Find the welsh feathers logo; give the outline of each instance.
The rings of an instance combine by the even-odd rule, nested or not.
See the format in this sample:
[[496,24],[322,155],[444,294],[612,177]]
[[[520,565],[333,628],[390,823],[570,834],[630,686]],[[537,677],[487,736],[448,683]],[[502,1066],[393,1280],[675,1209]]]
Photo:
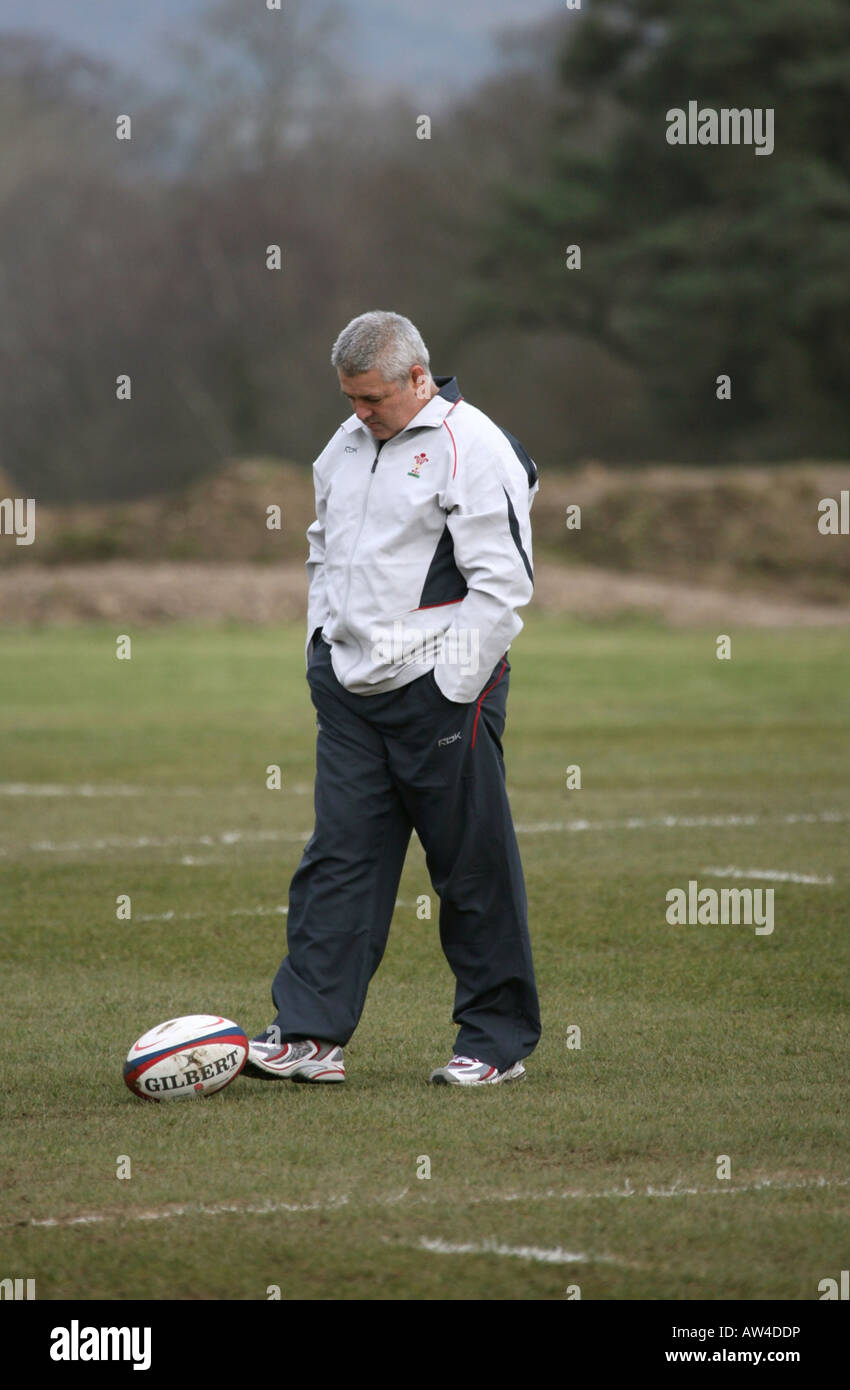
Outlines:
[[429,461],[426,453],[416,454],[412,469],[408,470],[408,475],[419,478],[422,465]]

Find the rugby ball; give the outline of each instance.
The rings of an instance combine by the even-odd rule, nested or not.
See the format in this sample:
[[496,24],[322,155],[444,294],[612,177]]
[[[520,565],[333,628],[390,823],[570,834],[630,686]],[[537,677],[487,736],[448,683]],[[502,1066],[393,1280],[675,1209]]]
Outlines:
[[219,1091],[233,1080],[243,1068],[248,1056],[248,1038],[237,1024],[223,1017],[208,1015],[189,1015],[168,1021],[148,1031],[134,1043],[129,1052],[123,1070],[124,1082],[134,1094],[145,1100],[160,1101],[207,1096]]

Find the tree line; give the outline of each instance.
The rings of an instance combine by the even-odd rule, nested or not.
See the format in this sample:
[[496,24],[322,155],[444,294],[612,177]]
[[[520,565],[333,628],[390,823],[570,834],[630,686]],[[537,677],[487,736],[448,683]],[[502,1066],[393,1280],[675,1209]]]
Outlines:
[[[276,455],[308,464],[347,412],[329,364],[330,345],[348,318],[371,307],[396,308],[420,324],[437,374],[459,373],[464,394],[523,439],[544,468],[596,457],[620,463],[662,458],[692,461],[838,456],[846,450],[848,418],[850,157],[843,122],[850,79],[850,11],[836,0],[686,3],[670,0],[602,0],[515,35],[498,73],[432,116],[424,139],[422,93],[372,100],[331,57],[332,12],[317,0],[294,0],[270,27],[261,8],[218,0],[173,56],[181,72],[172,92],[131,83],[107,65],[45,38],[0,35],[0,113],[7,140],[0,176],[0,467],[24,494],[50,500],[138,496],[182,485],[234,456]],[[776,148],[764,159],[744,144],[675,146],[665,138],[667,111],[692,102],[714,109],[772,109]],[[117,139],[117,117],[130,116],[131,139]],[[130,379],[130,399],[119,400],[118,377]]]

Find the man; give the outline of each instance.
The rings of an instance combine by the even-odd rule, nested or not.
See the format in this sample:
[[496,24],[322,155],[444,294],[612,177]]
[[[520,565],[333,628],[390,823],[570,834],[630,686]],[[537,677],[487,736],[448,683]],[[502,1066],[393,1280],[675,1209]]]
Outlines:
[[508,647],[523,625],[515,610],[528,602],[533,590],[529,509],[538,484],[536,466],[519,444],[461,397],[455,378],[432,378],[427,350],[415,325],[399,314],[374,311],[353,319],[336,340],[331,359],[354,413],[338,430],[314,465],[316,519],[309,529],[307,678],[317,714],[315,828],[290,887],[286,956],[271,988],[278,1017],[250,1046],[248,1074],[315,1082],[344,1081],[343,1048],[358,1025],[370,980],[384,953],[409,839],[416,828],[440,905],[440,941],[456,979],[454,1022],[459,1026],[454,1056],[429,1076],[436,1084],[481,1085],[525,1078],[522,1060],[535,1048],[541,1029],[528,928],[524,878],[506,791],[502,744],[509,676]]

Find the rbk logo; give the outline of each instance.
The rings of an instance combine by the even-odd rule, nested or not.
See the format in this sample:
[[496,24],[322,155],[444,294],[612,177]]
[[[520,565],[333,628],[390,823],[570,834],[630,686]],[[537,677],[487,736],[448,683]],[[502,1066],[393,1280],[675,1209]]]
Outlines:
[[412,469],[408,471],[408,475],[419,478],[422,465],[429,461],[427,454],[423,453],[415,456],[414,464]]

